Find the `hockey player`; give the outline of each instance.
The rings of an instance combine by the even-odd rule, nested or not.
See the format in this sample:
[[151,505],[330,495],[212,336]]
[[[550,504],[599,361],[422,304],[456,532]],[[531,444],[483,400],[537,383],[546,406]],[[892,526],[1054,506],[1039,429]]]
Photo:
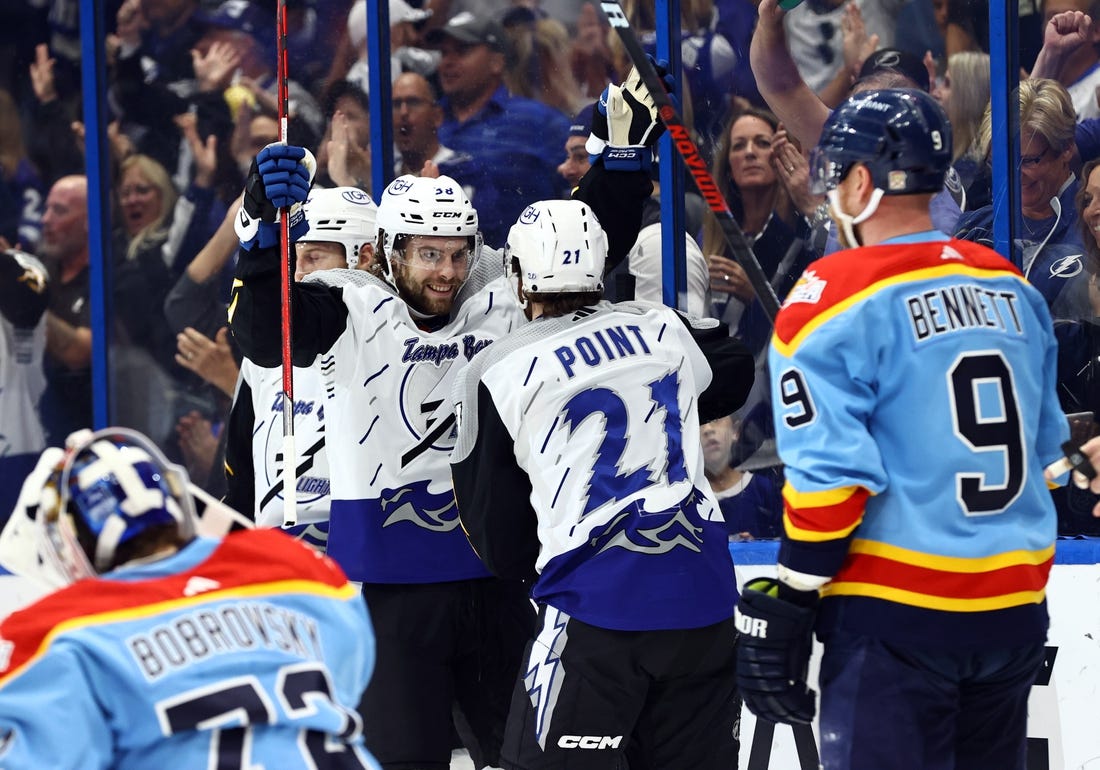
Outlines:
[[778,451],[786,472],[784,530],[778,561],[778,580],[760,579],[745,586],[739,608],[738,680],[745,702],[756,715],[772,721],[809,722],[815,713],[815,694],[804,683],[813,628],[822,642],[820,732],[822,765],[829,770],[1024,769],[1028,692],[1042,664],[1048,621],[1044,591],[1054,556],[1056,520],[1043,469],[1059,457],[1069,430],[1055,391],[1056,344],[1046,303],[1013,265],[986,247],[950,238],[932,227],[928,207],[951,161],[951,134],[946,115],[931,96],[913,89],[863,92],[844,101],[827,121],[811,165],[820,192],[825,192],[846,249],[809,265],[777,316],[770,361]]
[[0,253],[0,426],[0,477],[5,481],[0,487],[0,529],[7,519],[16,501],[16,496],[22,481],[33,468],[38,455],[45,446],[45,437],[38,410],[38,404],[46,385],[43,369],[43,357],[46,343],[47,273],[45,267],[31,255],[15,249],[2,249]]
[[[362,587],[375,624],[380,659],[385,660],[361,704],[368,746],[385,768],[448,768],[452,745],[452,708],[457,707],[475,765],[496,765],[512,687],[535,618],[522,583],[492,578],[460,530],[448,462],[454,439],[454,416],[449,393],[455,374],[480,351],[524,320],[503,273],[500,255],[489,249],[482,255],[478,216],[455,179],[401,176],[388,186],[378,204],[377,278],[355,287],[296,282],[292,287],[294,363],[307,366],[319,355],[330,357],[334,396],[325,403],[332,495],[328,551]],[[260,152],[245,195],[231,325],[244,353],[261,367],[280,365],[279,271],[274,222],[276,209],[303,201],[310,182],[302,148],[272,145]],[[652,187],[644,171],[606,173],[601,161],[577,193],[597,202],[616,225],[616,252],[620,260],[637,236],[641,206]],[[609,150],[625,154],[630,137],[655,136],[656,109],[616,89],[608,107]],[[303,226],[292,216],[292,238]]]
[[[282,391],[281,369],[262,368],[246,358],[243,363],[228,423],[226,453],[227,505],[252,517],[260,527],[279,527],[283,524]],[[324,279],[330,282],[352,282],[363,279],[366,273],[349,271],[367,270],[374,259],[377,207],[369,195],[355,187],[339,187],[312,191],[303,208],[309,228],[296,242],[296,281],[327,270]],[[325,403],[335,392],[330,380],[332,356],[321,356],[308,367],[294,367],[294,423],[298,457],[295,471],[298,524],[290,531],[322,549],[327,540],[330,499],[330,478],[325,426]]]
[[734,607],[738,595],[722,514],[707,481],[699,439],[699,422],[732,412],[742,404],[753,382],[753,357],[719,322],[690,320],[665,306],[641,302],[601,302],[606,251],[605,234],[589,206],[575,200],[539,202],[527,208],[509,233],[505,254],[530,323],[498,341],[459,374],[452,397],[461,420],[451,465],[462,524],[477,552],[496,575],[530,581],[540,616],[514,693],[502,758],[504,768],[729,768],[737,765],[739,702],[734,679]]
[[0,623],[0,763],[6,768],[282,768],[378,768],[364,748],[357,703],[372,671],[374,650],[369,619],[357,592],[334,563],[278,532],[245,529],[218,540],[199,536],[185,470],[169,464],[149,440],[131,430],[115,429],[72,434],[67,449],[47,448],[25,485],[20,501],[38,529],[38,543],[67,585]]

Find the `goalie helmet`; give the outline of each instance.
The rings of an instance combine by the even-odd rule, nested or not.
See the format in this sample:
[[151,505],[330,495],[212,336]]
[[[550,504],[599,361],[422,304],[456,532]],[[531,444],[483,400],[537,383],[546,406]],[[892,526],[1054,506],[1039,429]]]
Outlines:
[[811,157],[811,183],[813,191],[820,194],[835,189],[854,164],[863,163],[869,170],[875,186],[886,195],[938,192],[943,186],[945,176],[952,159],[952,138],[948,118],[936,100],[927,93],[913,89],[886,89],[859,93],[847,99],[830,115],[823,128],[820,140]]
[[312,190],[304,205],[305,216],[309,226],[308,232],[299,238],[297,242],[335,242],[344,246],[346,263],[350,269],[358,266],[361,247],[366,244],[374,245],[377,237],[377,207],[370,195],[355,186]]
[[481,235],[478,229],[478,215],[462,188],[454,179],[444,175],[437,178],[419,177],[407,174],[394,179],[383,193],[378,208],[377,223],[381,237],[382,267],[385,278],[394,284],[390,262],[394,257],[393,251],[397,239],[402,236],[462,237],[467,239],[470,247],[470,263],[476,262],[481,250]]
[[585,203],[575,200],[549,200],[537,202],[527,207],[510,230],[504,253],[505,264],[513,274],[521,277],[525,293],[557,293],[602,291],[604,270],[607,254],[607,237],[591,208]]
[[120,549],[144,533],[162,526],[175,527],[178,541],[187,542],[195,536],[196,518],[185,469],[170,463],[151,441],[137,432],[122,428],[109,428],[98,432],[82,431],[70,435],[64,457],[52,470],[43,489],[36,519],[40,528],[40,545],[47,559],[70,582],[98,575],[120,565]]

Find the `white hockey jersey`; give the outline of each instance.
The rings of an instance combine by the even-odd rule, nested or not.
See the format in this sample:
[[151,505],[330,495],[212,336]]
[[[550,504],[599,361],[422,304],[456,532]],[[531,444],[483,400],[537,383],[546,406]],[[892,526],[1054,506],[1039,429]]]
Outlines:
[[[39,416],[38,405],[46,384],[43,368],[43,356],[46,344],[45,297],[47,274],[42,264],[31,255],[13,250],[0,254],[0,259],[9,260],[5,274],[21,273],[16,280],[21,290],[42,299],[42,306],[34,325],[18,325],[4,313],[0,313],[0,476],[5,482],[5,489],[0,491],[0,524],[6,518],[15,502],[22,480],[34,465],[40,452],[45,446],[45,436]],[[12,295],[25,309],[28,303]]]
[[[603,304],[564,317],[538,320],[493,347],[460,375],[454,391],[460,430],[452,461],[464,528],[493,567],[500,552],[532,552],[515,522],[532,509],[538,521],[533,597],[595,626],[624,630],[702,627],[732,616],[737,591],[722,513],[706,479],[699,438],[701,399],[719,400],[719,410],[731,411],[742,402],[752,381],[751,355],[713,320],[693,329],[672,309],[646,303]],[[713,364],[724,376],[710,392]],[[493,492],[475,492],[485,483],[493,486]]]
[[331,359],[331,391],[325,403],[326,438],[332,483],[328,552],[355,581],[388,583],[444,582],[489,575],[461,531],[451,482],[449,459],[456,435],[450,393],[454,377],[478,352],[525,320],[511,286],[501,274],[499,254],[487,249],[458,297],[449,324],[431,332],[420,329],[406,306],[387,284],[363,272],[352,286],[327,275],[332,271],[316,274],[313,281],[341,286],[348,317],[344,331],[324,356]]
[[[253,503],[250,513],[259,527],[281,527],[283,522],[283,474],[286,464],[282,455],[284,398],[282,390],[282,369],[266,369],[246,359],[242,363],[238,398],[248,398],[253,420],[250,444],[252,459]],[[310,368],[294,367],[294,428],[296,460],[296,508],[299,526],[328,522],[330,496],[330,481],[325,428],[325,401],[333,386],[326,388],[323,371],[326,366],[331,367],[331,356],[325,356]]]

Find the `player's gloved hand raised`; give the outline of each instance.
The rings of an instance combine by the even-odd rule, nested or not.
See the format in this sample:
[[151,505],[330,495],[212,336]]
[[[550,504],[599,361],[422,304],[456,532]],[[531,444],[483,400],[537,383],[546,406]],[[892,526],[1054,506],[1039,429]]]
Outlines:
[[241,210],[235,222],[235,230],[242,244],[246,249],[271,247],[278,243],[279,233],[275,224],[279,222],[282,208],[290,207],[290,241],[295,241],[309,230],[301,205],[307,198],[316,170],[316,162],[309,150],[298,146],[273,143],[264,147],[252,162],[245,188]]
[[779,598],[779,581],[768,578],[758,578],[745,585],[734,617],[739,633],[737,656],[737,683],[746,706],[758,717],[774,722],[790,724],[811,722],[814,716],[816,694],[806,683],[808,664],[812,648],[812,630],[816,614],[817,594],[805,594],[806,605]]
[[[652,160],[652,147],[665,129],[657,114],[656,104],[636,68],[632,68],[626,80],[621,86],[611,85],[605,88],[594,112],[590,137],[586,143],[586,149],[592,155],[603,156],[605,168],[625,171],[648,170]],[[648,57],[661,77],[670,96],[675,100],[675,79],[667,72],[667,62],[658,62]]]

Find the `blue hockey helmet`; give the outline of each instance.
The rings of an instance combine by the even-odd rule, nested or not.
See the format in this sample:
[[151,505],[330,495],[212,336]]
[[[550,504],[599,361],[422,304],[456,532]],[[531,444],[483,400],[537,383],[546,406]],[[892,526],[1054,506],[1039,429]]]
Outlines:
[[122,428],[109,428],[98,432],[81,431],[69,436],[65,457],[51,473],[43,491],[41,514],[37,518],[43,528],[41,542],[46,555],[67,580],[73,581],[106,572],[125,561],[126,545],[142,534],[158,528],[169,530],[177,542],[187,542],[195,536],[196,518],[185,469],[169,462],[155,445],[140,433]]
[[863,163],[870,171],[875,187],[890,195],[937,192],[943,187],[945,175],[952,160],[951,124],[941,106],[928,93],[914,89],[885,89],[859,93],[850,97],[834,110],[826,122],[819,142],[812,154],[810,164],[812,190],[819,195],[835,188],[855,164]]

